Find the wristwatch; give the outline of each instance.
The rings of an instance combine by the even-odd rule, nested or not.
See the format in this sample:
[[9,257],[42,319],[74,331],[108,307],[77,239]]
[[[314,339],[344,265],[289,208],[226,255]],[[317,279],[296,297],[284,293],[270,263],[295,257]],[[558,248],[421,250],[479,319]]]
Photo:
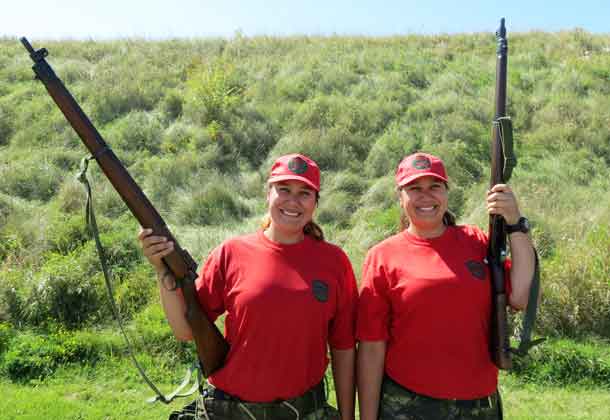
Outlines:
[[517,223],[512,225],[506,224],[505,226],[507,235],[516,232],[528,233],[530,229],[530,227],[529,220],[525,217],[520,217]]

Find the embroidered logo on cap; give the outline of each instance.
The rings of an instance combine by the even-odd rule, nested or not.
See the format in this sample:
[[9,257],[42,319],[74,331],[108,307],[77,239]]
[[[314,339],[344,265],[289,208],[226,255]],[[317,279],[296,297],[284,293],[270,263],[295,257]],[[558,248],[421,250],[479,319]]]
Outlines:
[[308,167],[307,162],[301,158],[299,157],[293,157],[288,163],[288,168],[293,172],[300,175],[306,172]]
[[412,164],[415,169],[422,170],[428,169],[431,167],[431,163],[429,159],[425,156],[416,156]]
[[478,261],[471,260],[466,262],[466,266],[471,274],[476,278],[480,280],[484,280],[485,278],[485,267],[483,263]]
[[328,299],[328,286],[324,281],[320,280],[313,280],[312,285],[312,291],[315,298],[320,302],[326,302]]

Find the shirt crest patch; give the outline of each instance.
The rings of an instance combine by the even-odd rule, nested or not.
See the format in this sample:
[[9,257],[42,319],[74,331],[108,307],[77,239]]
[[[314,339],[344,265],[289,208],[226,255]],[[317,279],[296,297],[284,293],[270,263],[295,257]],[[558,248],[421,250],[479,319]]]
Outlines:
[[324,281],[320,280],[314,280],[312,283],[312,291],[315,298],[320,302],[327,302],[328,298],[328,286]]
[[485,278],[485,267],[483,263],[478,261],[472,260],[470,260],[466,262],[466,266],[471,274],[476,278],[480,280],[484,280]]

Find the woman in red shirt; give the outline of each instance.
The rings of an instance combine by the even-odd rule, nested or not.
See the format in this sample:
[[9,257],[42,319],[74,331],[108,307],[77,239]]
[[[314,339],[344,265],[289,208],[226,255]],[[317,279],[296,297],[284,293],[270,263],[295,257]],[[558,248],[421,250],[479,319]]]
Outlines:
[[[225,335],[230,347],[225,364],[208,378],[208,385],[198,402],[197,410],[210,418],[227,419],[320,419],[335,418],[338,414],[327,404],[323,381],[328,362],[327,349],[330,345],[338,408],[342,419],[354,419],[354,387],[355,344],[354,331],[357,289],[351,265],[345,253],[336,246],[324,241],[322,230],[312,221],[320,190],[320,172],[315,162],[303,155],[291,154],[279,158],[272,167],[268,182],[268,219],[261,231],[227,240],[210,253],[195,284],[202,310],[212,322],[225,312]],[[163,288],[168,279],[159,281],[162,304],[171,327],[178,340],[192,339],[192,333],[184,315],[184,301],[180,293]],[[145,255],[161,277],[168,275],[161,259],[172,251],[173,244],[145,229],[139,236]]]
[[[396,173],[404,230],[370,249],[365,259],[357,319],[358,359],[358,389],[361,420],[384,419],[500,419],[501,415],[497,386],[498,371],[489,356],[489,323],[491,311],[489,271],[486,262],[488,240],[486,234],[475,226],[457,225],[448,208],[448,180],[443,163],[439,158],[425,153],[416,153],[403,159]],[[486,202],[488,213],[501,215],[508,225],[518,227],[509,236],[512,262],[506,264],[509,301],[513,308],[522,309],[526,306],[535,263],[534,250],[514,195],[509,185],[494,185],[488,194]]]

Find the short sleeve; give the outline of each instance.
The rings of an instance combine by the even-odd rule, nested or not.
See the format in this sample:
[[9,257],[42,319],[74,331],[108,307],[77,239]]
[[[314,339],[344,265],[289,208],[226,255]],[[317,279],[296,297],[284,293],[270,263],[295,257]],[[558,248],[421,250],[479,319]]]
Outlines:
[[356,280],[351,263],[347,256],[341,251],[342,270],[343,275],[340,281],[337,293],[338,297],[337,308],[336,314],[329,328],[329,336],[328,340],[331,348],[341,350],[352,349],[355,345],[355,324],[358,296]]
[[387,341],[389,337],[389,319],[391,306],[388,294],[388,280],[383,265],[379,263],[377,254],[372,250],[368,253],[363,265],[362,282],[358,304],[356,328],[356,338],[360,341]]
[[221,246],[212,251],[205,261],[203,266],[196,281],[195,286],[200,304],[207,318],[213,323],[221,314],[225,312],[224,295],[226,281],[220,260],[223,253],[223,247]]

